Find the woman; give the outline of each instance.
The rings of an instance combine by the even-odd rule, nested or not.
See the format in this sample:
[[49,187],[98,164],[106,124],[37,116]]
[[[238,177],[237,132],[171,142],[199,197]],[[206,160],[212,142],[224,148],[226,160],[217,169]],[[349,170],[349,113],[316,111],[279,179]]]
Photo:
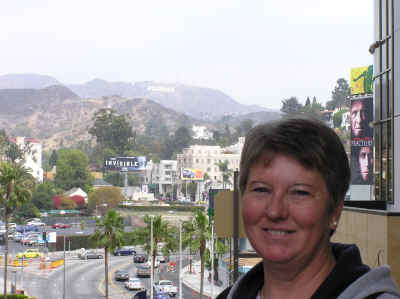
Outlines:
[[390,270],[386,265],[372,270],[362,263],[358,248],[354,245],[334,244],[330,243],[330,238],[336,229],[342,211],[344,198],[349,186],[350,172],[347,156],[339,138],[332,130],[319,121],[302,119],[289,119],[261,125],[250,130],[242,150],[239,186],[243,202],[242,216],[247,236],[253,247],[263,260],[242,277],[231,287],[222,292],[217,298],[257,298],[261,299],[318,298],[400,298],[396,285],[390,277]]

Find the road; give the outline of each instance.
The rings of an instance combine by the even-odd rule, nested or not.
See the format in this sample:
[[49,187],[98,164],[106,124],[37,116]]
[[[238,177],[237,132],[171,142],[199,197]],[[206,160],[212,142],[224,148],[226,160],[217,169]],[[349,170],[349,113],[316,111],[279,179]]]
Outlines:
[[[75,258],[67,259],[65,271],[66,275],[66,294],[65,299],[89,299],[104,298],[104,260],[82,260]],[[41,299],[63,299],[63,285],[64,269],[62,267],[51,271],[42,271],[37,268],[30,270],[26,269],[24,275],[24,284],[26,292],[31,296]],[[124,286],[124,282],[115,281],[113,272],[119,269],[127,270],[130,275],[135,276],[136,268],[131,256],[115,257],[111,256],[110,271],[112,279],[110,280],[109,291],[110,299],[124,299],[133,297],[136,292],[127,290]],[[174,281],[178,286],[178,271],[172,272],[166,271],[168,264],[161,264],[159,273],[156,269],[155,276],[155,281],[159,279],[168,279]],[[182,283],[182,298],[199,298],[199,295]],[[150,278],[140,278],[148,290],[150,286]],[[204,295],[203,299],[208,299]]]

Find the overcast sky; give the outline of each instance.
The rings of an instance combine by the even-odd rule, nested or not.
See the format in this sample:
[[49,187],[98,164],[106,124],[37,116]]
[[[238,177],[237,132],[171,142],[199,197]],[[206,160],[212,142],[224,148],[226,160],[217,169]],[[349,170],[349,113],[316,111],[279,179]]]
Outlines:
[[83,83],[96,78],[112,81],[136,82],[140,81],[175,82],[218,89],[244,104],[257,104],[270,108],[280,109],[282,99],[295,95],[303,104],[307,96],[316,96],[323,104],[329,99],[337,79],[343,77],[349,80],[349,68],[372,64],[372,56],[368,52],[368,47],[373,41],[373,0],[308,0],[304,1],[292,0],[283,1],[269,0],[260,1],[210,0],[195,1],[189,0],[149,0],[145,1],[125,0],[94,1],[90,0],[2,0],[0,4],[0,75],[12,73],[34,73],[53,76],[62,83]]

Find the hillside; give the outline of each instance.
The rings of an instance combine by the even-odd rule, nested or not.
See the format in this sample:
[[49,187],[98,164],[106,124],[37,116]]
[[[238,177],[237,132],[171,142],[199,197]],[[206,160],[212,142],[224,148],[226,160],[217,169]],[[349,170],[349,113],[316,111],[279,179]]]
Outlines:
[[62,85],[39,90],[0,90],[0,128],[5,128],[10,135],[27,135],[39,139],[43,144],[45,150],[72,145],[80,141],[88,141],[92,137],[86,132],[92,124],[92,119],[95,112],[102,108],[112,108],[122,114],[128,114],[133,128],[139,134],[145,134],[146,125],[155,120],[160,125],[164,125],[169,132],[173,132],[180,126],[184,125],[190,127],[193,123],[198,122],[183,114],[164,107],[153,101],[146,99],[127,99],[117,96],[88,99],[81,99]]

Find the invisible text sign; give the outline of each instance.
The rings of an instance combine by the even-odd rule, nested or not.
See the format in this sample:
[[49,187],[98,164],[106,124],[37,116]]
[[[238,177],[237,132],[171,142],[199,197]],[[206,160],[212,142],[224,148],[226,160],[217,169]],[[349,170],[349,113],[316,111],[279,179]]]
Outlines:
[[137,156],[139,157],[109,157],[104,159],[104,166],[105,170],[118,171],[134,171],[145,170],[146,168],[146,157],[142,156]]

